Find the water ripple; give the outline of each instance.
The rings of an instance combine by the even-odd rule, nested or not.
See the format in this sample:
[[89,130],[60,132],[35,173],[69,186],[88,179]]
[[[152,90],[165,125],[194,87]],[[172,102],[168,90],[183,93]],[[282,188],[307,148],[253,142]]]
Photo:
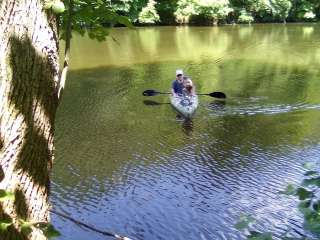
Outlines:
[[238,102],[238,104],[227,105],[213,104],[212,103],[207,106],[209,113],[214,116],[235,115],[257,115],[259,114],[268,115],[286,113],[302,111],[311,110],[320,110],[320,104],[310,104],[306,103],[286,104],[253,104],[249,105]]

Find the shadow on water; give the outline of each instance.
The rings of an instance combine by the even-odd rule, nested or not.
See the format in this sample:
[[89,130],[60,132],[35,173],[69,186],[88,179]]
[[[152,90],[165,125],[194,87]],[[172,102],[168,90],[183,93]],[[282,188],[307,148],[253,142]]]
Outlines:
[[153,106],[166,105],[171,103],[165,102],[158,102],[151,100],[144,100],[143,103],[148,106]]

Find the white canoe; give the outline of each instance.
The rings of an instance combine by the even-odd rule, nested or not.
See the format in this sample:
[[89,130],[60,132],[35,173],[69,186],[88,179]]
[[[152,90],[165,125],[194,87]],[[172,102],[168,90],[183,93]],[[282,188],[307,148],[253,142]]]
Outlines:
[[182,115],[186,118],[191,118],[192,116],[195,112],[198,106],[198,96],[196,95],[194,96],[187,96],[175,97],[171,96],[170,99],[171,105]]

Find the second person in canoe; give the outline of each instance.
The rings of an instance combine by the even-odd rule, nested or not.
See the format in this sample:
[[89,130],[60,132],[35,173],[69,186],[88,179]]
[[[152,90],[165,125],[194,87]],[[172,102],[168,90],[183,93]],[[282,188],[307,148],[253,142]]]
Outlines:
[[190,77],[184,76],[183,79],[183,88],[182,92],[184,96],[195,96],[195,87]]

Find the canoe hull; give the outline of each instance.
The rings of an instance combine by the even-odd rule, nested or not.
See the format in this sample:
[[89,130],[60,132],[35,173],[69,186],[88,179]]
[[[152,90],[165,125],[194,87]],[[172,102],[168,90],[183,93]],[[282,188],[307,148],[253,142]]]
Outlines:
[[191,118],[194,114],[198,106],[198,95],[190,97],[189,96],[185,97],[175,97],[171,96],[170,99],[171,104],[176,111],[186,118]]

